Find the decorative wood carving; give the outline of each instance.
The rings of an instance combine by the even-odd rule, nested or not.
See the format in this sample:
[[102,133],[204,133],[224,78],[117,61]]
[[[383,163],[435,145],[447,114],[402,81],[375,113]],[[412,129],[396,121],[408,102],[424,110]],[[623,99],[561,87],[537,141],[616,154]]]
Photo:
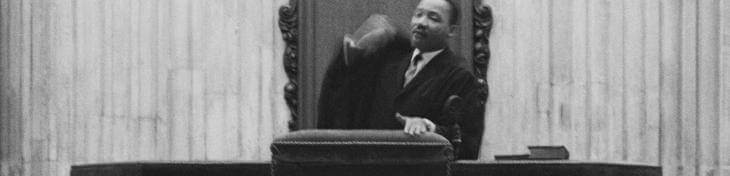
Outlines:
[[476,76],[479,78],[479,81],[482,86],[482,91],[479,96],[482,101],[482,104],[486,103],[488,92],[488,87],[486,79],[489,60],[490,58],[489,37],[493,23],[493,19],[492,12],[490,7],[482,3],[482,0],[473,0],[473,28],[474,34],[473,39],[474,43],[473,58],[473,65]]
[[299,118],[298,109],[299,102],[298,101],[298,54],[297,56],[298,48],[298,34],[297,1],[295,0],[291,0],[288,6],[282,6],[279,10],[279,26],[282,33],[283,40],[285,41],[285,49],[283,59],[284,68],[289,81],[284,88],[284,98],[291,112],[291,118],[288,122],[288,127],[290,131],[294,131],[298,129],[298,125],[297,123]]

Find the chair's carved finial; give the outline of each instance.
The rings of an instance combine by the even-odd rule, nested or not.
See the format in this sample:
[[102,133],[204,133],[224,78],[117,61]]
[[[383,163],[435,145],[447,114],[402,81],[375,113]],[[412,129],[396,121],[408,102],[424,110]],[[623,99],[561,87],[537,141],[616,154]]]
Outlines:
[[486,81],[488,65],[490,57],[489,41],[489,37],[493,23],[493,18],[491,8],[487,5],[482,3],[482,0],[473,0],[473,22],[474,34],[473,39],[474,43],[473,54],[473,66],[476,74],[483,89],[479,96],[482,101],[482,104],[486,103],[488,92],[487,81]]

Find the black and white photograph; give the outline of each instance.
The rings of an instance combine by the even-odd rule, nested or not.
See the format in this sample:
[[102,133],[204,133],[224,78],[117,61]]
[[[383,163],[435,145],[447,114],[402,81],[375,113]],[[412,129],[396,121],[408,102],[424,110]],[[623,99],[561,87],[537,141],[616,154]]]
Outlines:
[[0,176],[521,176],[730,176],[730,1],[722,0],[0,0]]

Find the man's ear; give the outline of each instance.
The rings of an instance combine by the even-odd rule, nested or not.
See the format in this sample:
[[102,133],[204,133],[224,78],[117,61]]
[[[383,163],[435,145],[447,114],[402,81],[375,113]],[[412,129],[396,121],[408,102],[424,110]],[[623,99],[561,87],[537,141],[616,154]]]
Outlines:
[[451,37],[455,36],[458,28],[458,25],[449,25],[449,32],[448,36]]

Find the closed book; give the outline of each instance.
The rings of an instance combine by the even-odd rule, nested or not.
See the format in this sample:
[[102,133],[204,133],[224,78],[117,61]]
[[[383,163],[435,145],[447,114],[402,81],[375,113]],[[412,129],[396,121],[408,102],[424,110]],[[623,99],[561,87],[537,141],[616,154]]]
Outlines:
[[512,155],[495,155],[495,160],[525,160],[529,159],[530,154],[516,154]]
[[528,146],[530,153],[529,159],[534,160],[565,160],[569,159],[569,153],[567,149],[563,146]]

